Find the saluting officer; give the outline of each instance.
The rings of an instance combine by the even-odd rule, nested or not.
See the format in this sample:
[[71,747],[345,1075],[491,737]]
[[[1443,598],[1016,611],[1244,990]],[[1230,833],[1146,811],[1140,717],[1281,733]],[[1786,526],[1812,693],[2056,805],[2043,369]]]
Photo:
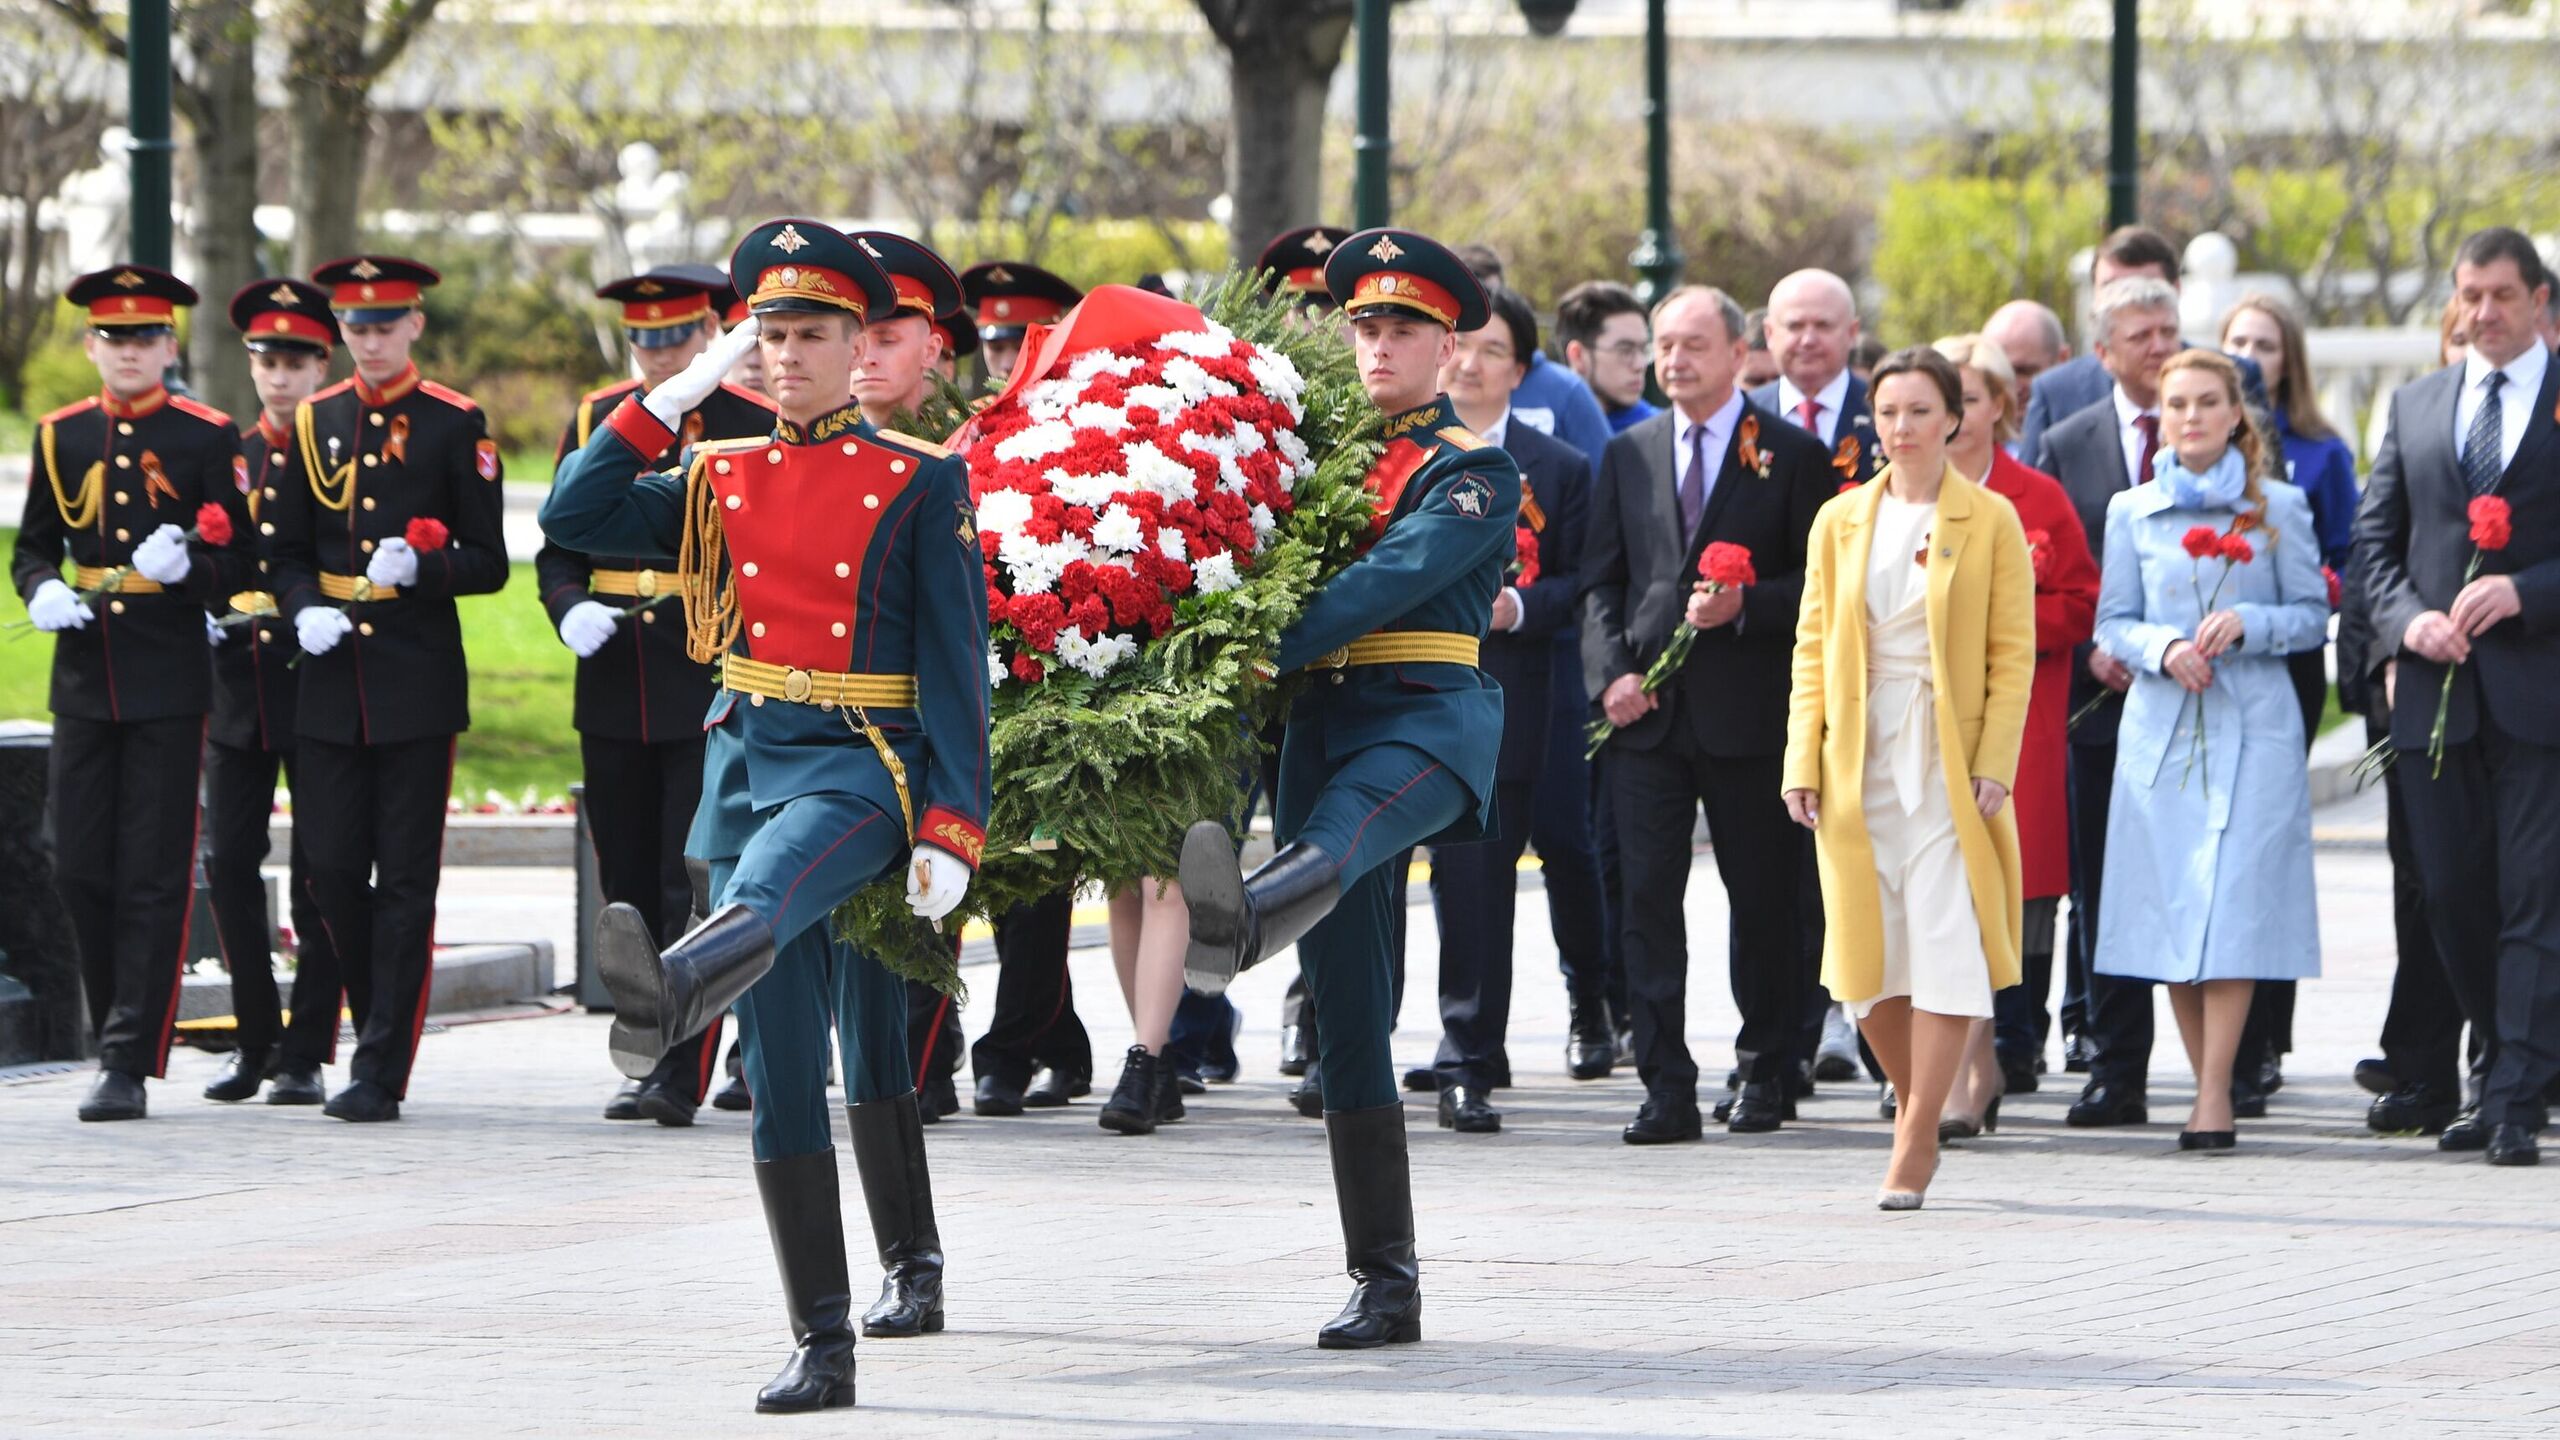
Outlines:
[[[321,1068],[334,1060],[343,983],[336,952],[311,889],[306,825],[292,828],[286,900],[298,940],[290,1025],[285,1020],[272,972],[272,928],[262,867],[268,855],[275,786],[280,769],[299,801],[304,792],[294,746],[298,687],[292,626],[277,613],[266,561],[250,588],[212,603],[215,694],[205,765],[207,885],[232,989],[238,1046],[203,1095],[224,1103],[249,1099],[267,1079],[267,1102],[279,1105],[322,1104]],[[306,281],[266,277],[241,288],[231,300],[228,316],[243,338],[261,410],[238,440],[248,482],[247,515],[254,522],[267,516],[291,450],[297,407],[325,384],[339,333],[324,290]]]
[[[899,299],[888,273],[847,236],[809,219],[767,221],[742,240],[730,267],[755,316],[673,380],[617,406],[596,438],[565,462],[541,520],[558,543],[589,551],[678,554],[694,657],[718,664],[722,688],[709,713],[703,800],[686,851],[709,862],[713,912],[664,951],[631,909],[609,906],[599,933],[600,969],[617,1002],[611,1049],[626,1074],[645,1074],[669,1048],[735,1001],[751,1090],[757,1177],[796,1350],[758,1399],[760,1411],[801,1411],[853,1404],[855,1339],[826,1088],[829,1019],[838,1029],[851,1135],[886,1276],[863,1333],[911,1334],[942,1329],[942,1259],[895,978],[863,953],[829,942],[829,914],[859,888],[903,874],[908,905],[934,923],[956,907],[982,851],[989,798],[985,589],[965,466],[934,445],[872,427],[853,399],[866,316],[891,313]],[[679,470],[651,472],[689,411],[751,347],[759,347],[779,417],[769,438],[694,446]]]
[[500,590],[509,570],[502,529],[502,464],[480,408],[468,396],[420,377],[409,352],[424,328],[423,291],[440,278],[427,265],[370,254],[321,265],[312,277],[325,288],[357,373],[303,402],[261,533],[266,539],[280,610],[292,619],[302,651],[296,741],[303,782],[295,801],[322,916],[336,942],[358,1034],[348,1085],[329,1100],[325,1113],[350,1122],[395,1121],[409,1082],[431,982],[431,943],[456,736],[469,726],[468,673],[455,598]]
[[75,933],[101,1068],[78,1112],[83,1121],[141,1119],[146,1112],[145,1078],[165,1075],[186,948],[200,763],[213,686],[203,610],[253,573],[237,435],[221,412],[165,390],[162,378],[178,359],[174,312],[199,297],[183,280],[148,266],[121,265],[79,277],[65,293],[89,318],[83,348],[101,376],[101,393],[42,418],[11,574],[35,628],[56,635],[50,686],[49,820],[54,838],[55,883]]
[[960,277],[967,303],[975,309],[974,321],[980,337],[982,360],[990,385],[1002,386],[1016,362],[1028,325],[1053,322],[1083,299],[1082,290],[1045,269],[1024,262],[992,261],[970,266]]
[[[654,937],[670,942],[686,928],[694,900],[682,845],[700,799],[703,746],[701,722],[716,688],[710,668],[688,657],[674,555],[590,556],[546,540],[535,561],[542,602],[565,645],[577,656],[573,723],[579,734],[588,825],[604,899],[633,906]],[[604,285],[595,294],[615,302],[640,375],[583,396],[560,442],[554,465],[588,442],[599,422],[625,397],[652,389],[687,369],[718,333],[716,310],[732,294],[725,274],[710,266],[669,266]],[[608,1120],[651,1118],[663,1126],[691,1125],[717,1071],[720,1022],[716,1016],[702,1034],[673,1047],[646,1078],[627,1082],[603,1111]],[[774,411],[761,395],[724,383],[683,414],[676,436],[650,466],[673,465],[685,445],[771,433]]]
[[1322,1348],[1365,1348],[1420,1339],[1420,1301],[1404,1123],[1389,1051],[1397,857],[1414,845],[1481,839],[1490,831],[1503,708],[1501,689],[1477,666],[1482,642],[1512,554],[1521,485],[1514,461],[1461,426],[1436,381],[1455,353],[1456,334],[1485,324],[1489,305],[1478,282],[1447,248],[1408,230],[1361,231],[1332,251],[1327,285],[1350,321],[1357,365],[1370,400],[1387,414],[1387,447],[1366,478],[1377,513],[1367,551],[1320,589],[1281,639],[1273,666],[1321,672],[1290,711],[1275,820],[1283,848],[1249,878],[1239,876],[1233,843],[1222,822],[1200,821],[1186,834],[1180,877],[1191,911],[1186,976],[1197,989],[1220,992],[1236,972],[1295,942],[1319,1020],[1317,1043],[1329,1151],[1354,1292],[1342,1313],[1318,1333]]

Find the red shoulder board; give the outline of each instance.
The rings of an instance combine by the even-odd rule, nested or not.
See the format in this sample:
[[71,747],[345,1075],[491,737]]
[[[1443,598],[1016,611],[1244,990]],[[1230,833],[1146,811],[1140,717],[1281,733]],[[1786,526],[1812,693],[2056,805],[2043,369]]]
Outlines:
[[306,405],[315,405],[319,402],[353,390],[355,383],[355,378],[351,376],[315,392],[302,403]]
[[419,391],[460,409],[475,410],[479,408],[474,400],[463,393],[436,382],[422,380],[418,387]]
[[723,381],[720,388],[733,397],[747,401],[766,411],[775,412],[776,408],[772,401],[766,396],[744,387]]
[[171,407],[205,421],[232,429],[233,423],[227,414],[211,406],[187,396],[171,395],[169,402]]
[[[598,402],[618,397],[640,387],[637,380],[627,379],[591,391],[581,397],[581,402]],[[465,404],[471,403],[464,397],[451,396]]]
[[62,407],[42,417],[39,424],[51,424],[69,418],[99,405],[98,397],[91,396]]

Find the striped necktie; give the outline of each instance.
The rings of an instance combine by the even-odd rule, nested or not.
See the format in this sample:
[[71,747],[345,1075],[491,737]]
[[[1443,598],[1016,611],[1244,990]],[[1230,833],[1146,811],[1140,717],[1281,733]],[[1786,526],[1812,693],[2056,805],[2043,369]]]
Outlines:
[[2503,473],[2503,417],[2500,390],[2506,378],[2502,370],[2492,370],[2481,383],[2485,393],[2466,435],[2462,456],[2462,467],[2469,490],[2473,496],[2486,496],[2495,489]]

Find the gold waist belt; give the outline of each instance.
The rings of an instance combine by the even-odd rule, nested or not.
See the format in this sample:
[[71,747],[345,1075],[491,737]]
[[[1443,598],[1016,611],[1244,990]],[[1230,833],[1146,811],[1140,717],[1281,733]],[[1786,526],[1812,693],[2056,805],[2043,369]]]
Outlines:
[[592,594],[634,598],[646,600],[679,593],[681,585],[676,572],[651,569],[629,570],[596,569],[591,571],[586,589]]
[[319,576],[319,585],[324,596],[330,599],[360,603],[393,599],[400,594],[398,587],[375,585],[364,577],[321,572]]
[[726,688],[760,698],[777,698],[794,703],[895,708],[916,708],[919,690],[915,676],[805,670],[730,654],[722,661],[722,683]]
[[79,565],[75,567],[75,588],[84,591],[105,591],[122,595],[164,593],[164,586],[133,571],[128,567],[98,567]]
[[1481,642],[1477,637],[1453,632],[1382,632],[1364,636],[1310,664],[1307,668],[1317,670],[1346,668],[1353,666],[1410,663],[1449,663],[1473,666],[1479,665]]

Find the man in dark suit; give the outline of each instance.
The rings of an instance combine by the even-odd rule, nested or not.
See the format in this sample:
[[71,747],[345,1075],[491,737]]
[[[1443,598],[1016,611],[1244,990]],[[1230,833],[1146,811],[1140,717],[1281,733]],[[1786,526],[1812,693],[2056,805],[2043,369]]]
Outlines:
[[1788,419],[1821,441],[1840,482],[1861,482],[1874,476],[1883,459],[1875,439],[1866,384],[1850,371],[1850,360],[1862,334],[1853,293],[1845,281],[1829,271],[1810,269],[1788,275],[1771,292],[1765,325],[1770,347],[1780,367],[1779,379],[1749,392],[1750,403]]
[[[2144,1122],[2153,1025],[2151,984],[2144,981],[2097,975],[2093,968],[2107,820],[2122,694],[2131,684],[2131,670],[2095,645],[2083,645],[2073,677],[2072,714],[2081,718],[2069,735],[2073,900],[2071,963],[2086,994],[2091,1080],[2066,1119],[2079,1127]],[[2148,480],[2161,444],[2158,408],[2159,370],[2179,347],[2176,291],[2164,281],[2145,276],[2115,281],[2099,294],[2095,353],[2111,384],[2107,397],[2056,425],[2044,436],[2033,465],[2060,480],[2082,522],[2093,555],[2102,554],[2107,504],[2117,492]]]
[[[2033,463],[2048,428],[2108,399],[2115,387],[2115,380],[2095,351],[2054,365],[2037,376],[2030,392],[2019,442],[2019,455]],[[2093,299],[2118,280],[2141,277],[2159,280],[2175,291],[2180,282],[2179,250],[2161,233],[2144,226],[2126,226],[2113,231],[2100,243],[2091,261],[2091,294]]]
[[1497,593],[1480,664],[1505,690],[1505,720],[1496,768],[1496,833],[1474,843],[1438,846],[1433,852],[1430,887],[1440,937],[1439,994],[1443,1034],[1436,1060],[1440,1124],[1465,1133],[1492,1133],[1501,1126],[1489,1092],[1511,1083],[1505,1040],[1512,982],[1518,863],[1526,843],[1538,843],[1557,942],[1570,970],[1590,975],[1600,967],[1598,880],[1586,830],[1560,838],[1544,821],[1557,809],[1540,784],[1555,722],[1551,700],[1553,640],[1577,619],[1576,550],[1588,500],[1591,463],[1579,452],[1512,415],[1508,400],[1538,347],[1536,316],[1515,291],[1496,290],[1489,297],[1494,323],[1461,335],[1441,379],[1462,424],[1513,457],[1524,479],[1517,555],[1505,587]]
[[[1789,822],[1778,792],[1792,648],[1808,536],[1815,513],[1841,484],[1822,445],[1734,389],[1745,354],[1742,310],[1720,290],[1683,286],[1655,308],[1655,371],[1674,409],[1613,439],[1605,453],[1583,556],[1585,680],[1615,727],[1607,761],[1624,877],[1622,934],[1634,1014],[1635,1056],[1648,1096],[1624,1138],[1634,1144],[1698,1138],[1697,1067],[1684,1040],[1687,945],[1682,907],[1697,808],[1703,803],[1731,907],[1730,978],[1744,1022],[1736,1046],[1743,1088],[1729,1123],[1738,1132],[1776,1129],[1786,1113],[1783,1073],[1814,982],[1803,943],[1804,832]],[[1712,594],[1687,663],[1654,693],[1642,681],[1685,617],[1705,545],[1717,540],[1749,547],[1757,582]]]
[[[2465,1017],[2489,1037],[2489,1073],[2477,1106],[2438,1137],[2444,1151],[2483,1150],[2492,1165],[2537,1164],[2542,1092],[2560,1071],[2560,849],[2560,597],[2560,373],[2535,329],[2552,287],[2539,253],[2524,235],[2501,227],[2472,234],[2457,252],[2453,278],[2471,346],[2465,361],[2400,389],[2357,524],[2355,562],[2363,569],[2376,641],[2365,662],[2383,681],[2430,922]],[[2467,510],[2489,496],[2507,502],[2512,539],[2496,549]],[[2400,1076],[2449,1086],[2452,1075]]]

